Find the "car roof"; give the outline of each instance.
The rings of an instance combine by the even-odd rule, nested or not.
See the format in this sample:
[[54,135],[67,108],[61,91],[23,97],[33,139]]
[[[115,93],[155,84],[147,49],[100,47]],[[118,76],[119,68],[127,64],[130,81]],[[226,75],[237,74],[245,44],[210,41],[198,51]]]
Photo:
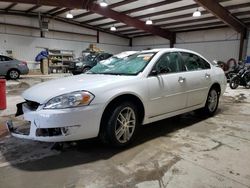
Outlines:
[[144,53],[145,52],[168,52],[178,51],[187,52],[194,53],[198,54],[195,52],[190,50],[178,48],[159,48],[155,49],[145,50],[140,51]]
[[162,53],[169,52],[185,52],[194,54],[199,56],[206,60],[206,61],[210,63],[211,62],[202,55],[194,51],[185,49],[177,48],[158,48],[156,49],[146,50],[142,50],[141,53],[151,53],[149,52],[153,53],[164,52]]

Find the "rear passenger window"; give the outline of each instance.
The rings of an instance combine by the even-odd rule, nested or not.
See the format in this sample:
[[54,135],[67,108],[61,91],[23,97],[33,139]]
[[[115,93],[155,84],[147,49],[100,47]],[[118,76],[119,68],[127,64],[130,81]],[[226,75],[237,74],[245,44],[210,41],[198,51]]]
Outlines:
[[197,70],[210,69],[210,64],[207,62],[202,58],[196,55],[191,53],[181,52],[182,60],[183,58],[184,65],[187,71],[193,71]]

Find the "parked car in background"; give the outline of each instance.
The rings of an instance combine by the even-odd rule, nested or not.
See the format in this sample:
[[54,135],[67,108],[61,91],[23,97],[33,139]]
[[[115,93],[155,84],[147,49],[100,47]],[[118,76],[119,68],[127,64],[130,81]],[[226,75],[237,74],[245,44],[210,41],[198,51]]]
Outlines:
[[50,81],[35,85],[27,90],[23,94],[24,102],[17,105],[17,115],[23,114],[24,119],[22,125],[27,127],[23,129],[12,121],[7,121],[7,126],[12,135],[21,138],[50,142],[60,142],[77,140],[91,138],[99,136],[104,141],[116,146],[125,146],[132,142],[136,136],[140,124],[146,124],[198,109],[209,116],[214,115],[217,109],[219,101],[219,97],[224,93],[226,86],[226,79],[222,69],[213,65],[207,60],[199,54],[192,51],[180,49],[169,48],[165,49],[159,49],[142,51],[124,58],[118,62],[102,64],[100,63],[84,74]]
[[104,64],[109,64],[117,62],[120,60],[121,60],[126,57],[130,57],[129,56],[134,54],[138,52],[139,51],[124,51],[126,52],[122,52],[118,54],[114,55],[109,58],[105,60],[100,61],[99,63]]
[[1,76],[5,76],[9,79],[18,79],[20,76],[20,74],[28,74],[29,70],[26,62],[17,60],[18,59],[11,58],[6,56],[0,55],[0,74]]
[[112,56],[112,54],[101,52],[102,53],[97,52],[99,53],[90,53],[86,55],[83,57],[81,57],[72,62],[71,63],[69,66],[69,70],[75,75],[83,73],[89,70],[93,67],[99,62],[103,60],[107,59]]

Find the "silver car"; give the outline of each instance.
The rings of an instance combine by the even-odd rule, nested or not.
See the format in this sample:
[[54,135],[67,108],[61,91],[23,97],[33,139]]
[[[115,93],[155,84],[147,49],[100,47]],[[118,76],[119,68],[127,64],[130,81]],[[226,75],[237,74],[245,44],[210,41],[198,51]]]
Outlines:
[[17,60],[6,56],[0,55],[0,74],[1,76],[5,76],[9,79],[18,79],[20,76],[20,74],[28,74],[29,70],[26,62]]

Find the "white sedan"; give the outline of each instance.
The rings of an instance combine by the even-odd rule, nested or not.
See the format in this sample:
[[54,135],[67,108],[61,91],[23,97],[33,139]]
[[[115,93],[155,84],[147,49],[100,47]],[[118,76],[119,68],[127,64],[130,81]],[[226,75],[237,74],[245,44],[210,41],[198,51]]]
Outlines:
[[218,106],[219,98],[224,92],[226,87],[226,79],[221,68],[216,67],[199,54],[192,51],[180,49],[169,48],[167,49],[158,49],[142,51],[121,59],[117,62],[98,64],[85,74],[50,81],[42,83],[30,88],[23,93],[25,102],[17,105],[18,109],[16,115],[22,115],[25,129],[11,121],[7,121],[7,126],[12,135],[16,137],[48,142],[60,142],[77,140],[91,138],[99,136],[104,141],[116,146],[125,146],[132,142],[136,135],[138,128],[141,124],[146,124],[191,111],[200,109],[211,117],[216,111]]

